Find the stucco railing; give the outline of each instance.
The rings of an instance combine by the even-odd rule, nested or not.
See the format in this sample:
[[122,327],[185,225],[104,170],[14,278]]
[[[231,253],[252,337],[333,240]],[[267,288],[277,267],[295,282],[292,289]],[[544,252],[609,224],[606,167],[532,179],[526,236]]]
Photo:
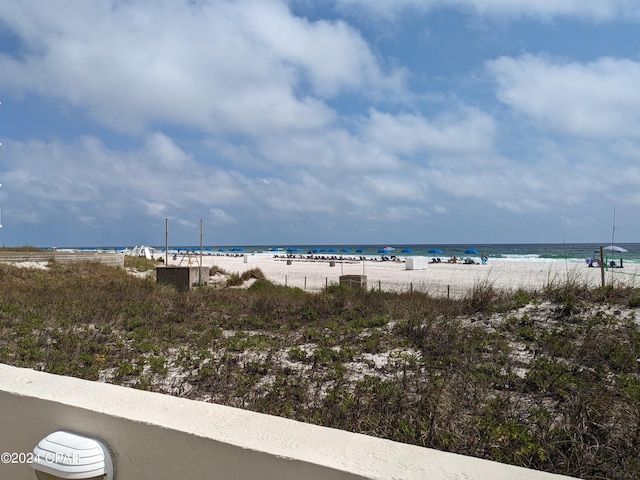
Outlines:
[[[294,480],[370,479],[473,480],[557,480],[565,477],[399,443],[218,405],[101,383],[54,375],[0,364],[0,452],[30,453],[39,441],[54,431],[62,430],[99,439],[111,450],[115,471],[115,480],[235,479]],[[0,479],[32,480],[36,477],[28,464],[0,462]]]

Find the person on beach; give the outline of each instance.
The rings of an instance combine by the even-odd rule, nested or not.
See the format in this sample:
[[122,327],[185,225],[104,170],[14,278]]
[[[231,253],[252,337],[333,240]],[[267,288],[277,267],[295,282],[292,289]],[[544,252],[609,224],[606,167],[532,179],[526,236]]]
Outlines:
[[481,257],[481,261],[482,265],[485,265],[487,263],[488,259],[488,257],[486,253],[482,252],[480,256]]

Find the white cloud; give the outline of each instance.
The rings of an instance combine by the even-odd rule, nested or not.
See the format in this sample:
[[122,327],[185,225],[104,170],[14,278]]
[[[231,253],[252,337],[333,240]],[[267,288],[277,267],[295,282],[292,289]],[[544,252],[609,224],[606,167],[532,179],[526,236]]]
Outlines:
[[571,16],[603,21],[615,18],[625,18],[629,16],[638,16],[640,12],[640,6],[632,0],[565,0],[561,1],[553,0],[520,0],[516,2],[509,0],[457,0],[457,3],[463,6],[469,6],[479,13],[485,15],[529,16],[546,18],[558,16]]
[[544,128],[577,136],[598,137],[640,136],[640,80],[640,63],[626,59],[602,58],[590,63],[566,62],[544,56],[525,55],[518,58],[502,57],[488,63],[489,72],[494,76],[498,86],[497,96],[504,102],[519,112],[531,117]]
[[145,148],[151,158],[150,164],[156,164],[160,167],[177,171],[187,168],[193,163],[191,156],[181,149],[168,137],[164,133],[157,132],[147,136],[145,143]]
[[390,18],[405,10],[415,10],[423,12],[428,12],[437,8],[460,8],[466,10],[471,10],[483,16],[512,17],[530,17],[546,19],[559,16],[568,16],[588,19],[598,21],[608,21],[616,18],[627,20],[631,18],[640,18],[640,5],[633,0],[477,0],[336,0],[341,8],[350,10],[356,8],[363,12],[376,12],[380,15]]
[[285,137],[271,137],[263,139],[258,146],[265,156],[265,161],[270,163],[279,169],[286,168],[278,173],[281,175],[297,169],[304,168],[318,178],[332,179],[339,175],[361,174],[365,172],[378,171],[388,171],[401,167],[401,162],[397,157],[377,143],[369,143],[356,132],[351,132],[344,128],[342,129],[332,129],[312,134],[292,134]]
[[218,208],[214,208],[209,211],[209,216],[208,220],[212,225],[216,226],[220,226],[237,223],[237,220],[223,210]]
[[325,181],[332,181],[337,176],[342,176],[404,172],[416,165],[425,165],[433,162],[438,163],[440,157],[447,156],[454,162],[460,162],[466,169],[485,153],[493,151],[496,133],[494,119],[479,110],[461,106],[430,119],[419,113],[394,113],[371,109],[366,116],[355,117],[341,127],[312,133],[296,132],[283,136],[271,135],[260,140],[255,147],[261,156],[249,154],[246,148],[239,149],[219,142],[209,143],[219,154],[227,154],[243,164],[257,166],[276,175],[285,175],[303,167]]
[[346,23],[340,20],[332,22],[322,20],[313,22],[300,18],[291,17],[288,11],[282,6],[275,8],[273,2],[254,2],[252,8],[243,11],[247,18],[246,27],[286,63],[297,69],[300,68],[299,74],[307,75],[315,93],[323,97],[330,97],[346,90],[351,92],[360,91],[366,95],[383,93],[397,95],[404,90],[404,74],[402,70],[392,70],[389,75],[385,74],[364,38],[354,29]]
[[373,143],[390,151],[394,156],[413,155],[419,152],[438,153],[452,153],[463,154],[473,152],[475,153],[492,150],[495,137],[495,126],[491,117],[480,111],[469,108],[463,108],[459,111],[447,112],[432,120],[418,114],[390,114],[377,111],[372,111],[368,122],[363,128],[364,143]]
[[376,176],[370,175],[365,176],[360,186],[368,195],[371,200],[369,205],[374,208],[383,207],[391,202],[395,202],[399,201],[403,203],[407,201],[411,203],[419,202],[424,199],[423,186],[411,179],[409,175],[404,174],[401,172],[395,172],[385,175],[380,175]]
[[111,216],[114,212],[139,209],[153,216],[162,216],[213,202],[225,205],[240,203],[245,196],[245,187],[242,177],[230,172],[198,166],[167,137],[157,134],[149,137],[142,149],[123,152],[108,149],[96,137],[86,137],[74,144],[55,142],[30,141],[21,143],[8,143],[5,153],[3,180],[16,209],[37,210],[48,204],[59,205],[75,203],[85,205],[99,205],[105,215]]
[[0,18],[24,43],[23,53],[15,57],[0,55],[1,87],[19,93],[32,93],[65,101],[86,111],[103,124],[120,130],[140,132],[156,121],[193,127],[212,132],[259,133],[320,128],[333,121],[335,113],[320,99],[343,91],[402,95],[404,75],[398,70],[384,71],[362,37],[344,22],[310,21],[294,17],[281,1],[260,1],[197,3],[142,0],[138,2],[87,2],[75,0],[62,5],[37,2],[3,3],[0,7]]
[[146,208],[146,213],[151,217],[161,218],[165,218],[167,214],[166,211],[166,207],[163,203],[143,201],[142,203]]

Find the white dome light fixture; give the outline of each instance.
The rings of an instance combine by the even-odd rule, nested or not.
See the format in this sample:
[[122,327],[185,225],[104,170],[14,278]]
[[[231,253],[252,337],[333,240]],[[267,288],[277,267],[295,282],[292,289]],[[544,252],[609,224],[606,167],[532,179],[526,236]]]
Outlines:
[[113,480],[113,466],[111,456],[107,448],[98,440],[62,431],[56,431],[40,441],[33,451],[33,462],[31,466],[36,472],[36,477],[40,480],[68,479],[85,480]]

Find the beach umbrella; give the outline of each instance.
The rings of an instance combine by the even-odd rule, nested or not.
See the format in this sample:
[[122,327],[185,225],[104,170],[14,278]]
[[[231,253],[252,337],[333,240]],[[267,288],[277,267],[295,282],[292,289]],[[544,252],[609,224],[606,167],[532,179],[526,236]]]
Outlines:
[[611,252],[626,253],[629,251],[621,247],[614,245],[609,245],[611,246],[607,246],[603,247],[603,250],[606,251]]
[[351,249],[347,248],[343,248],[341,251],[345,253],[351,253]]
[[365,253],[365,250],[363,249],[356,249],[356,253]]
[[441,250],[436,248],[433,248],[428,250],[428,253],[433,254],[442,254],[442,252]]
[[395,248],[390,246],[387,246],[380,250],[385,252],[388,253],[395,250]]
[[401,250],[401,253],[414,253],[412,249],[408,248],[406,248]]
[[479,251],[475,249],[471,248],[472,249],[468,249],[463,253],[468,254],[479,254]]
[[301,252],[303,251],[299,248],[295,247],[294,247],[287,248],[287,251],[290,252]]
[[327,252],[332,253],[336,253],[339,251],[335,248],[330,248],[325,251]]

